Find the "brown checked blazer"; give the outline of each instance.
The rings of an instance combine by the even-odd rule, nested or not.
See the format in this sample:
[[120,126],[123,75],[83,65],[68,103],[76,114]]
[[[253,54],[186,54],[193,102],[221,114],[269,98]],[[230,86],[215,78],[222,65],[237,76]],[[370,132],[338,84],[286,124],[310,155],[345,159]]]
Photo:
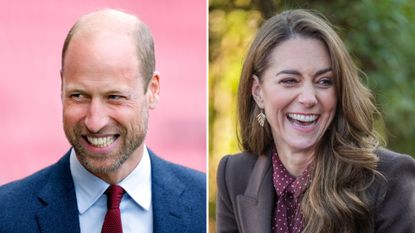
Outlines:
[[[216,217],[218,233],[229,233],[233,232],[250,233],[271,233],[273,209],[276,197],[272,182],[272,166],[270,153],[259,156],[244,152],[239,154],[224,156],[220,162],[217,173],[217,183],[218,187]],[[371,198],[372,218],[374,225],[373,233],[415,233],[415,160],[409,156],[400,154],[384,149],[380,149],[375,152],[380,159],[379,170],[385,177],[387,181],[378,181],[373,183],[369,189],[369,194]]]

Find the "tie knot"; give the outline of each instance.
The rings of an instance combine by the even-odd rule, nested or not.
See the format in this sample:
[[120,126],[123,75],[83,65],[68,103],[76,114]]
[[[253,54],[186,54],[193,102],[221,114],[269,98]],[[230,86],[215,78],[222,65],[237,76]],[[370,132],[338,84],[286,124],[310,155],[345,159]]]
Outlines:
[[112,185],[106,190],[107,198],[107,208],[110,209],[115,209],[119,208],[120,203],[124,193],[125,193],[124,189],[120,186],[116,185]]

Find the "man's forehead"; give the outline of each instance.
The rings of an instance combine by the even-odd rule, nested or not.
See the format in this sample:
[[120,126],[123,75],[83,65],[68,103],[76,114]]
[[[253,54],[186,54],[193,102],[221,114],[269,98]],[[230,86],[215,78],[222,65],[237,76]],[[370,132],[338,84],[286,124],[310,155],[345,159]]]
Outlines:
[[140,24],[140,20],[136,17],[132,15],[119,11],[111,9],[107,9],[105,10],[97,11],[86,15],[80,18],[77,23],[76,29],[74,33],[78,33],[83,32],[83,33],[88,32],[96,33],[100,31],[109,31],[115,33],[130,33],[136,30],[138,25]]
[[115,78],[113,77],[104,78],[100,77],[93,78],[89,77],[83,77],[79,78],[62,78],[63,84],[63,89],[67,91],[72,91],[93,92],[102,93],[129,92],[137,89],[141,89],[140,86],[140,79],[137,78],[131,79],[124,77]]
[[[98,59],[106,57],[111,58],[115,61],[125,60],[127,55],[134,56],[134,60],[138,63],[136,40],[136,36],[133,35],[138,29],[138,19],[134,16],[115,10],[109,9],[107,10],[97,11],[82,17],[77,23],[75,29],[72,33],[72,39],[68,46],[67,51],[68,54],[76,53],[85,58],[96,55]],[[67,63],[67,58],[63,62]],[[111,54],[115,56],[110,57]]]

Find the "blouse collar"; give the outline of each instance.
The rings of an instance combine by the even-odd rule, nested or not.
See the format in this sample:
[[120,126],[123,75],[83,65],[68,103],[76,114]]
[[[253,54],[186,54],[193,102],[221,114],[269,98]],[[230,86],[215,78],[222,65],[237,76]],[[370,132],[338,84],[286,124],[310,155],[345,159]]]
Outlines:
[[294,194],[294,197],[298,198],[307,188],[311,181],[311,177],[312,163],[304,170],[300,176],[296,177],[292,176],[284,166],[279,157],[275,149],[273,149],[272,154],[272,161],[274,173],[273,178],[274,187],[277,193],[278,197],[282,195],[284,192],[288,192]]

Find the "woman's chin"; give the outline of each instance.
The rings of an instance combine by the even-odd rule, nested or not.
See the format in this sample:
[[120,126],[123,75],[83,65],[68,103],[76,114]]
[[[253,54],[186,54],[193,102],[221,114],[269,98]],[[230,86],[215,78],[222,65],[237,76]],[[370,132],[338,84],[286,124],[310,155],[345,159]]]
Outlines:
[[303,139],[299,139],[295,140],[295,139],[287,142],[287,146],[294,152],[308,152],[311,150],[315,150],[317,144],[315,140]]

